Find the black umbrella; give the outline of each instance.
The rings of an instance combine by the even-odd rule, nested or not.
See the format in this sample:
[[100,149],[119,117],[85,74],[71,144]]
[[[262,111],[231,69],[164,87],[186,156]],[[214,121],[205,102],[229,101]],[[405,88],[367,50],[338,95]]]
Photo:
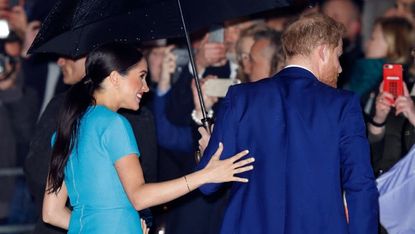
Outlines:
[[[169,0],[65,0],[61,0],[54,7],[48,15],[30,49],[28,53],[54,53],[69,57],[76,58],[84,55],[101,44],[114,41],[133,43],[163,38],[185,36],[194,73],[198,78],[190,48],[191,48],[187,28],[192,31],[226,20],[280,7],[284,7],[290,5],[291,0]],[[198,79],[196,79],[196,86],[198,90],[203,114],[206,120],[205,110]]]

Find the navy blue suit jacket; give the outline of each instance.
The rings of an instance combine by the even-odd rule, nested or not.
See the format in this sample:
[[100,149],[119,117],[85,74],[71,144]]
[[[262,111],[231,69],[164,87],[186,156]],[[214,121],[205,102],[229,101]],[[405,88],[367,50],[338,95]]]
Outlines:
[[[233,183],[229,202],[225,214],[221,230],[222,234],[251,234],[255,233],[268,234],[338,234],[349,233],[376,234],[378,219],[378,194],[370,164],[368,143],[365,134],[365,127],[358,97],[347,91],[335,89],[319,82],[311,72],[297,66],[284,69],[274,77],[253,83],[238,85],[230,88],[218,115],[210,142],[198,167],[203,169],[217,148],[219,142],[223,142],[224,148],[221,158],[227,158],[245,149],[250,150],[250,155],[255,157],[254,170],[240,175],[249,179],[249,184]],[[206,194],[214,193],[221,184],[208,184],[201,187],[201,191]],[[345,192],[349,211],[350,223],[346,221],[345,209],[343,201],[343,192]]]

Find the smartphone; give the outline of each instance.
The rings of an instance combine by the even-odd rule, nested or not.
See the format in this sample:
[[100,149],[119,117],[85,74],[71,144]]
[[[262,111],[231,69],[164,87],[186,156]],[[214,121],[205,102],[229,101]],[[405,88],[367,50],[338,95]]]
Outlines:
[[223,43],[224,41],[224,29],[222,25],[212,25],[209,30],[208,41],[210,42],[219,43]]
[[205,86],[206,95],[208,96],[219,97],[225,97],[228,90],[230,86],[240,83],[240,81],[236,79],[224,78],[220,78],[216,79],[210,79],[206,81]]
[[394,100],[398,97],[403,95],[403,70],[402,65],[398,64],[384,64],[383,67],[383,90],[390,93],[394,96]]
[[174,48],[172,51],[172,52],[176,57],[176,66],[179,67],[184,66],[188,64],[190,59],[189,58],[189,54],[187,49],[185,48]]

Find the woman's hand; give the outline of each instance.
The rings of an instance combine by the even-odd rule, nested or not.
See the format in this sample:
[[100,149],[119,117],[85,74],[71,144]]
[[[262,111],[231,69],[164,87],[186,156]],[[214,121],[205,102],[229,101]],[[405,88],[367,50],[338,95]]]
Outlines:
[[176,46],[172,45],[165,48],[163,54],[164,52],[163,62],[162,60],[160,75],[160,79],[158,82],[158,90],[161,92],[166,92],[170,89],[171,81],[172,76],[175,71],[176,67],[176,56],[172,53],[172,49]]
[[219,183],[235,181],[236,182],[244,182],[245,184],[249,180],[245,178],[236,177],[235,174],[237,174],[248,171],[253,170],[253,166],[249,164],[251,164],[255,161],[253,157],[246,159],[240,160],[250,152],[245,150],[229,158],[224,160],[219,160],[223,150],[223,144],[219,142],[219,146],[215,154],[211,158],[207,165],[203,170],[205,174],[208,183]]
[[166,47],[164,51],[164,56],[161,67],[161,79],[166,79],[170,81],[171,75],[175,72],[176,66],[176,59],[177,61],[176,55],[174,55],[172,51],[175,47],[174,45],[169,45],[171,46]]
[[405,83],[404,86],[404,95],[397,98],[395,102],[396,114],[397,115],[401,114],[401,113],[410,121],[412,125],[415,125],[415,106],[413,101],[409,94],[409,93]]
[[144,219],[141,219],[141,223],[142,231],[143,234],[149,234],[150,229],[148,228],[147,227],[146,223]]
[[383,91],[383,82],[382,82],[379,88],[379,94],[377,98],[376,99],[376,104],[375,106],[376,112],[374,117],[373,120],[378,123],[384,123],[393,105],[394,96],[390,93],[385,91]]

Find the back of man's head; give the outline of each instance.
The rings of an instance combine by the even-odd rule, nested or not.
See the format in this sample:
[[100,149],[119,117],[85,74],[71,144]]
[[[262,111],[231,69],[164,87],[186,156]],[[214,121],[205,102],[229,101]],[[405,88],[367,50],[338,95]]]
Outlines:
[[294,56],[309,56],[315,48],[321,45],[328,45],[333,48],[337,47],[345,32],[344,26],[326,15],[319,13],[311,13],[313,14],[304,15],[287,27],[282,36],[283,51],[286,58],[290,58]]

